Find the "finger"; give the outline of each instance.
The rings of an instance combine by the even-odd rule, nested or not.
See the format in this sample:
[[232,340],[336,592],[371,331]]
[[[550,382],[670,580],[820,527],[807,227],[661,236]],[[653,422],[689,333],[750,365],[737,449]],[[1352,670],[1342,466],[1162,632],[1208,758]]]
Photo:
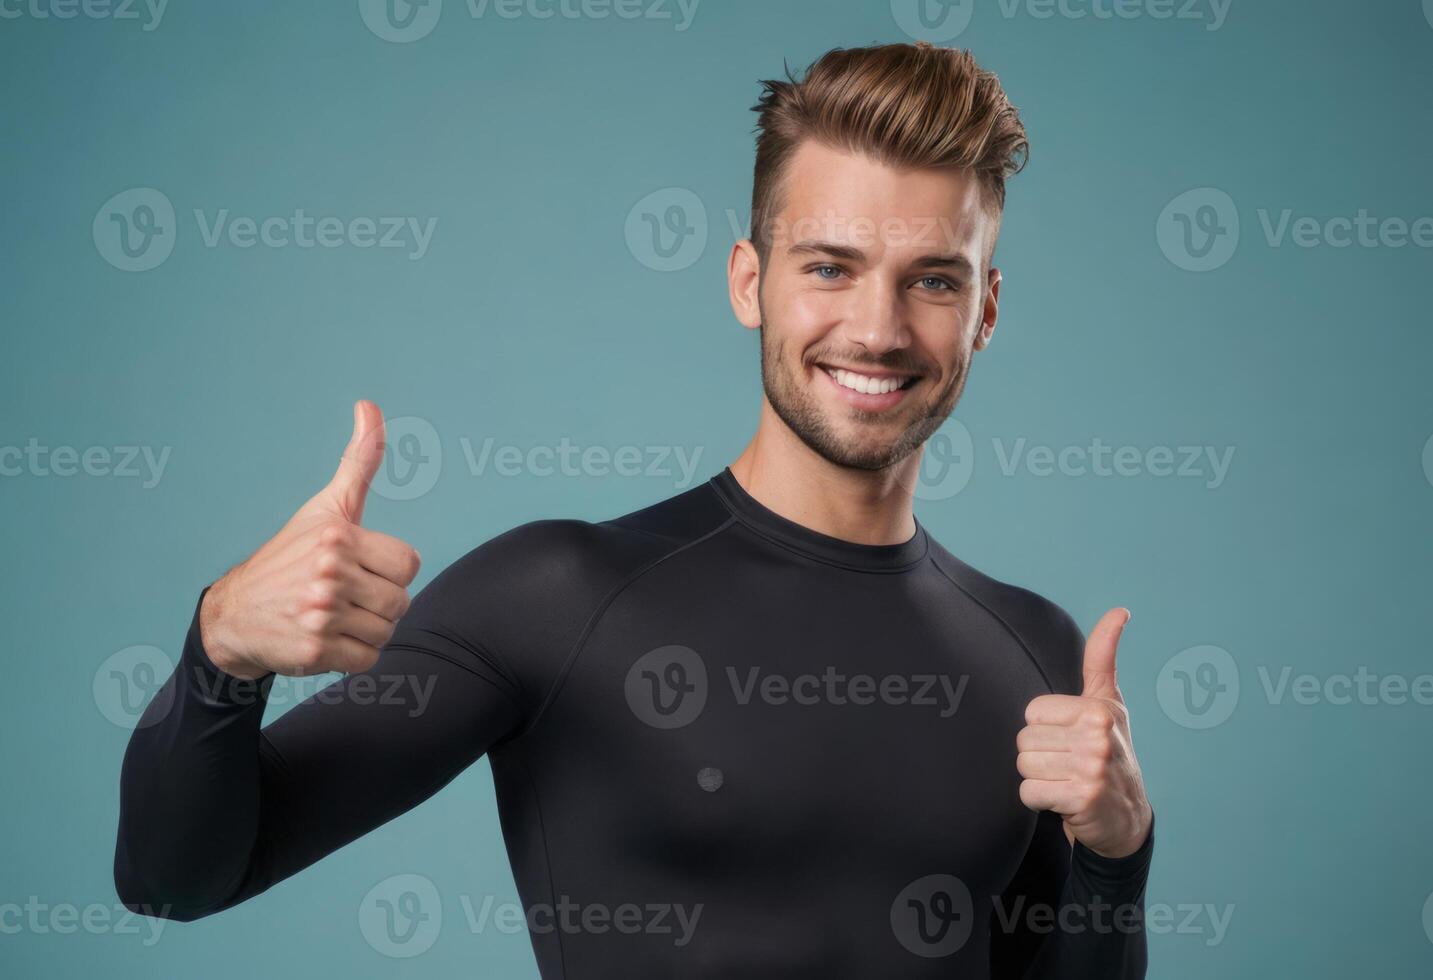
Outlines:
[[421,559],[416,549],[399,538],[380,532],[361,528],[354,538],[353,556],[362,567],[396,585],[406,588],[416,576],[421,565]]
[[1075,695],[1049,694],[1032,699],[1027,706],[1025,713],[1026,725],[1072,726],[1085,717],[1086,713],[1100,704],[1097,700]]
[[349,602],[378,616],[391,624],[396,624],[407,611],[410,605],[410,596],[405,588],[361,566],[347,570],[341,593]]
[[336,628],[339,633],[357,640],[371,647],[380,648],[388,641],[394,631],[394,623],[366,609],[350,604],[339,616],[336,623]]
[[1074,753],[1059,751],[1050,752],[1038,751],[1022,751],[1017,756],[1017,771],[1027,779],[1062,781],[1073,778]]
[[1030,809],[1040,811],[1048,810],[1067,815],[1077,812],[1072,789],[1074,784],[1070,781],[1056,780],[1026,779],[1021,783],[1019,792],[1022,803]]
[[1082,694],[1091,697],[1102,697],[1121,700],[1117,685],[1116,662],[1117,648],[1123,629],[1129,620],[1130,614],[1128,608],[1118,607],[1105,612],[1091,632],[1086,642],[1083,657],[1083,681]]
[[1017,734],[1017,750],[1021,752],[1030,751],[1071,751],[1070,729],[1066,726],[1039,724],[1041,725],[1028,725]]
[[346,673],[361,673],[368,670],[376,663],[379,653],[379,648],[347,635],[338,635],[329,640],[326,652],[324,669]]
[[354,404],[354,423],[350,440],[343,452],[336,472],[326,489],[328,496],[341,516],[355,524],[361,524],[367,494],[373,478],[382,464],[385,447],[385,429],[381,411],[374,402],[361,400]]

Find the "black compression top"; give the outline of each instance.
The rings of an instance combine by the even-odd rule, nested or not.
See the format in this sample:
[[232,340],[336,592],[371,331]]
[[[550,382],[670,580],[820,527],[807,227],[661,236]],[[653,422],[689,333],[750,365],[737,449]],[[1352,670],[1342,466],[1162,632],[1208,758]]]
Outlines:
[[865,546],[817,533],[778,515],[750,497],[727,469],[709,482],[615,521],[536,521],[500,535],[457,560],[418,593],[370,672],[348,676],[261,729],[270,677],[248,683],[218,672],[201,646],[197,605],[179,663],[134,730],[123,766],[115,877],[122,901],[133,910],[189,921],[252,897],[429,797],[486,752],[491,761],[504,837],[543,978],[965,977],[1144,977],[1143,895],[1154,835],[1134,854],[1113,860],[1067,842],[1058,815],[1032,812],[1020,803],[1015,741],[1031,698],[1081,690],[1082,631],[1062,609],[1032,592],[988,578],[946,552],[922,527],[904,544]]

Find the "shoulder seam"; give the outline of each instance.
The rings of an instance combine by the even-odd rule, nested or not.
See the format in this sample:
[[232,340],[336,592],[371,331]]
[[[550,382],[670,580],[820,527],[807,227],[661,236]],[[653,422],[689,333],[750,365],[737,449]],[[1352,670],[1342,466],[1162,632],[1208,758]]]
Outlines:
[[529,719],[511,738],[515,741],[530,733],[543,718],[547,709],[555,699],[590,635],[617,597],[648,572],[669,559],[716,536],[737,522],[736,516],[730,516],[717,526],[706,532],[663,553],[635,570],[602,597],[592,611],[544,697]]
[[936,568],[951,584],[975,603],[1002,626],[1018,644],[1037,671],[1051,694],[1056,693],[1054,687],[1039,660],[1017,631],[1002,617],[971,591],[954,578],[941,564],[932,558],[932,563]]

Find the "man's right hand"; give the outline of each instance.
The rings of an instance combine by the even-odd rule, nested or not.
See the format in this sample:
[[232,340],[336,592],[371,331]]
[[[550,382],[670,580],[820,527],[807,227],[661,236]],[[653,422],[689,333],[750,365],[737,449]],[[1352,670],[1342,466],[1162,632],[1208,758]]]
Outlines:
[[332,671],[351,673],[369,669],[411,603],[407,590],[420,568],[418,551],[397,538],[360,527],[366,495],[384,456],[384,422],[378,406],[369,400],[355,403],[353,434],[330,483],[305,503],[273,538],[216,582],[205,596],[199,613],[202,645],[216,667],[232,676],[254,680],[272,672],[296,677]]

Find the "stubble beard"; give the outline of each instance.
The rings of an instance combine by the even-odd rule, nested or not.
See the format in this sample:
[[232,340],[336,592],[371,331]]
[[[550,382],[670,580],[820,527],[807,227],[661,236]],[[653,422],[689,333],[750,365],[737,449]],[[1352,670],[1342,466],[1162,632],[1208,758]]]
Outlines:
[[[836,466],[866,470],[881,470],[899,463],[922,446],[940,427],[952,412],[963,390],[969,362],[968,354],[954,369],[949,380],[936,398],[926,400],[925,405],[896,437],[883,444],[872,444],[842,436],[831,423],[826,412],[811,394],[796,371],[806,368],[806,363],[796,364],[786,354],[784,346],[768,334],[764,309],[761,328],[761,367],[764,392],[775,413],[808,448]],[[889,414],[849,408],[845,416],[858,427],[875,427],[885,422]],[[900,368],[898,364],[883,364],[889,368]]]

